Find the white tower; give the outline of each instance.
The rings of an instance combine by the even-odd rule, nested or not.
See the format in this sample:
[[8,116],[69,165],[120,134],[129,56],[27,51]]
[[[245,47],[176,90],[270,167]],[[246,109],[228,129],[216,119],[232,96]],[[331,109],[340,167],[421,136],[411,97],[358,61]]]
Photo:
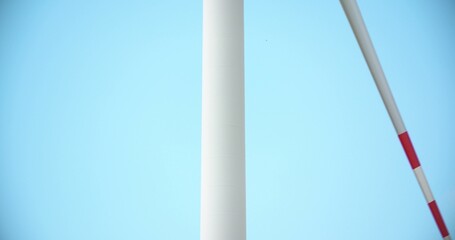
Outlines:
[[202,126],[201,211],[201,240],[246,240],[245,179],[245,136],[244,113],[244,31],[243,0],[203,0],[203,47]]

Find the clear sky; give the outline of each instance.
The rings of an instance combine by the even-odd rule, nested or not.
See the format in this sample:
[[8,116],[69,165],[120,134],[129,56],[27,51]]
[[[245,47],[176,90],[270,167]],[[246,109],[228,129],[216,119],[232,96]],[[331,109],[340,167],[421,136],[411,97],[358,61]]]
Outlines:
[[[200,161],[202,36],[202,1],[175,0],[159,1],[67,1],[59,0],[25,1],[3,1],[0,5],[0,227],[1,240],[125,240],[195,240],[199,239]],[[415,240],[439,239],[439,233],[412,172],[339,2],[335,1],[299,1],[245,0],[247,223],[248,240],[340,239]],[[448,0],[396,0],[375,1],[359,0],[359,5],[398,104],[450,232],[455,233],[455,45],[455,2]]]

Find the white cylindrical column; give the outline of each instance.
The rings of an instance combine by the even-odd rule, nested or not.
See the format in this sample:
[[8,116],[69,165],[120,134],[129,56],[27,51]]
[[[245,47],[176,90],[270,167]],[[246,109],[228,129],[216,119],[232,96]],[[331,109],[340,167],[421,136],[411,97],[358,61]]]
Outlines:
[[201,176],[201,220],[200,232],[201,240],[246,240],[245,178],[245,136],[244,113],[244,31],[243,0],[203,0],[203,52],[202,97],[202,143]]

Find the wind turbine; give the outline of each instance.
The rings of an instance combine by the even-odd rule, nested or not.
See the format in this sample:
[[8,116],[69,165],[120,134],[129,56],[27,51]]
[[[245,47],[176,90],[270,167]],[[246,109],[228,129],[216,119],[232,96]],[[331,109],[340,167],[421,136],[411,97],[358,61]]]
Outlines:
[[416,153],[393,96],[375,50],[364,22],[356,0],[339,0],[343,8],[360,47],[377,87],[400,141],[425,198],[439,230],[444,240],[450,240],[451,238],[427,181]]
[[203,42],[202,111],[202,143],[201,176],[201,201],[200,240],[246,240],[245,176],[245,134],[244,111],[244,27],[243,0],[203,0]]
[[[202,143],[201,176],[201,219],[200,234],[201,240],[246,240],[245,175],[245,135],[244,112],[244,31],[243,0],[203,0],[203,72],[202,107]],[[451,239],[421,166],[392,94],[368,33],[356,1],[352,0],[340,0],[377,87],[419,184],[442,236],[444,240]]]

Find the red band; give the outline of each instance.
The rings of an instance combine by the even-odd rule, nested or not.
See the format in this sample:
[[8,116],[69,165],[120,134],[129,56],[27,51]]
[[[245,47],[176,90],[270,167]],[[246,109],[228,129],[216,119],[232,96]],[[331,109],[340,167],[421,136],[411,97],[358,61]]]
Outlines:
[[441,233],[442,237],[447,237],[449,234],[445,224],[438,207],[436,203],[436,201],[433,201],[428,204],[434,218]]
[[405,133],[399,134],[399,138],[402,145],[406,154],[410,164],[411,164],[412,169],[414,169],[420,166],[420,163],[409,136],[407,132],[403,132]]

